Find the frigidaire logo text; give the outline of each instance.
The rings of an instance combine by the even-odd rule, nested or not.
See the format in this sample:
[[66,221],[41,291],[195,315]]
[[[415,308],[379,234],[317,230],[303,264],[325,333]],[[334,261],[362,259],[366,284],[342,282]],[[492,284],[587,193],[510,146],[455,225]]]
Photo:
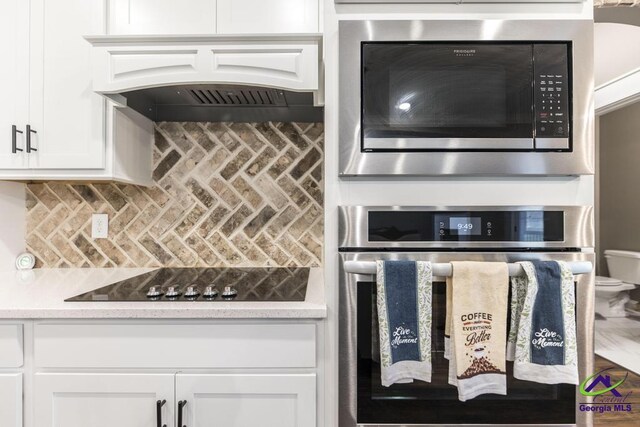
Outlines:
[[456,56],[472,56],[476,53],[476,49],[454,49],[453,51]]

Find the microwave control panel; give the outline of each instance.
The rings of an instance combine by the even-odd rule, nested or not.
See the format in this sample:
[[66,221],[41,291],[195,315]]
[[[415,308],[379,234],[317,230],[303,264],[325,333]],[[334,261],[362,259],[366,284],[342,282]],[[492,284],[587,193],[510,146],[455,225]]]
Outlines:
[[570,119],[571,115],[569,93],[570,95],[569,67],[570,55],[569,44],[565,43],[534,44],[534,96],[535,130],[536,140],[552,139],[556,141],[555,145],[547,146],[543,145],[542,141],[536,143],[536,149],[554,148],[561,149],[569,149],[570,127]]

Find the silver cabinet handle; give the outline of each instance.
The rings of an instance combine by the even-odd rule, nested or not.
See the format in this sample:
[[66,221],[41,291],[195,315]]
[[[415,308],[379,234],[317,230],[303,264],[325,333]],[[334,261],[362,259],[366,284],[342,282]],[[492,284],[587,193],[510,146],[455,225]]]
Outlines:
[[31,129],[31,125],[26,125],[26,149],[27,153],[31,153],[33,151],[38,151],[38,150],[32,147],[31,144],[31,134],[33,133],[37,133],[35,130]]
[[18,152],[22,152],[23,150],[24,149],[17,148],[17,135],[18,133],[22,134],[23,132],[19,130],[18,130],[16,125],[12,125],[12,153],[15,154]]

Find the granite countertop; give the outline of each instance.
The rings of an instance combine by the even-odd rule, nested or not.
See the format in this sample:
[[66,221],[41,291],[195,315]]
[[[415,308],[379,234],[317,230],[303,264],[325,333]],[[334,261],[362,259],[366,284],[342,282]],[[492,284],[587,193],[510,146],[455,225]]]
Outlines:
[[159,319],[248,318],[261,319],[325,318],[327,310],[325,300],[322,268],[311,268],[305,301],[299,302],[183,302],[164,302],[160,303],[140,302],[64,302],[67,298],[154,270],[150,268],[126,268],[104,269],[38,269],[22,272],[0,272],[0,319],[83,319],[132,318]]

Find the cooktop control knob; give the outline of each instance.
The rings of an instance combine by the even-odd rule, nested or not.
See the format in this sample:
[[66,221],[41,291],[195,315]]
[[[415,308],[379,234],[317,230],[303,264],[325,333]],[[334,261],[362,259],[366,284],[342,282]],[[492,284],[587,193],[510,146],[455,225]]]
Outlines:
[[196,298],[200,295],[198,290],[196,286],[188,286],[184,294],[185,298]]
[[215,298],[218,294],[218,291],[212,286],[207,286],[204,291],[203,296],[204,298],[211,299]]
[[157,298],[161,296],[162,294],[160,288],[153,286],[151,286],[148,291],[146,295],[149,298]]
[[170,286],[167,290],[165,296],[168,298],[176,298],[181,295],[180,294],[178,290],[174,286]]
[[237,297],[237,291],[233,288],[230,286],[226,286],[224,289],[222,296],[223,298],[228,299],[232,299],[236,297]]

